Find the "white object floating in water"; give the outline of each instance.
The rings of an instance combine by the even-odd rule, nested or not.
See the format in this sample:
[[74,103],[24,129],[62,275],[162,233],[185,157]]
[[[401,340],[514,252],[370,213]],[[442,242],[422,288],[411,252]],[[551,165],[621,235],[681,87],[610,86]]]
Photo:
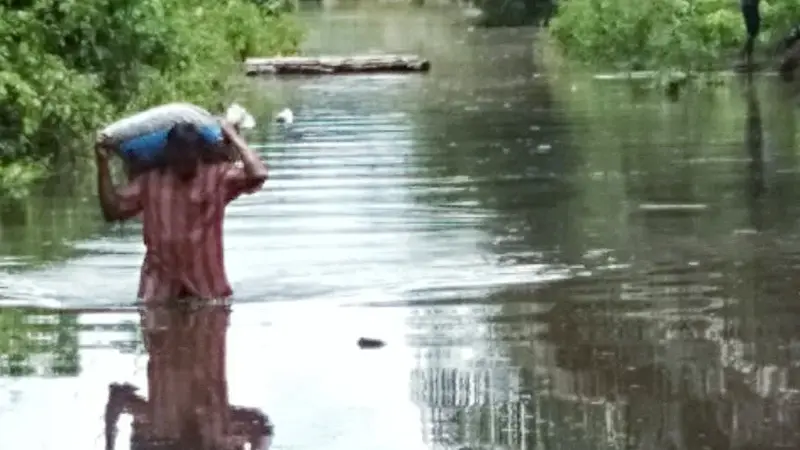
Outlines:
[[652,212],[698,212],[708,210],[708,205],[704,204],[639,204],[639,211]]
[[251,129],[255,127],[256,123],[252,115],[243,107],[236,103],[234,103],[227,108],[225,115],[225,120],[241,129]]
[[657,71],[621,71],[623,72],[607,73],[597,74],[593,75],[593,79],[598,80],[611,81],[615,81],[632,79],[636,80],[649,79],[654,79],[662,75]]
[[282,123],[288,125],[293,123],[294,119],[294,114],[289,108],[285,108],[277,114],[275,119],[277,123]]

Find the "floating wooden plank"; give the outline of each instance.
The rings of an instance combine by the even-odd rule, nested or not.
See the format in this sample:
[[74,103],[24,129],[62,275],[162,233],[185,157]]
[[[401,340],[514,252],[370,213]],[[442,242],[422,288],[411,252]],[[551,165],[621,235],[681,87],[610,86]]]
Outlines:
[[708,205],[704,204],[657,204],[651,203],[649,204],[645,203],[639,205],[638,210],[644,212],[701,212],[709,209]]
[[278,75],[301,74],[335,74],[358,73],[393,72],[426,72],[430,70],[430,61],[415,55],[367,55],[365,56],[337,57],[289,57],[267,58],[248,58],[245,62],[246,75],[253,76],[271,74]]

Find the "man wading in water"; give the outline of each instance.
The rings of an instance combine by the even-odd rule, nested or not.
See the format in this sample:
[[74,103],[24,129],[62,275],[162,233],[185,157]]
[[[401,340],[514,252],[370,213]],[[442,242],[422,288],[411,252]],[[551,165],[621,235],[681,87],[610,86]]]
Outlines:
[[209,145],[192,124],[178,124],[169,132],[162,165],[134,176],[125,187],[114,188],[109,169],[109,146],[100,141],[96,146],[99,199],[106,221],[123,221],[141,215],[146,253],[141,271],[138,296],[142,304],[141,323],[149,359],[148,372],[149,401],[136,395],[134,386],[112,384],[106,411],[106,448],[113,448],[116,422],[122,411],[134,414],[134,442],[139,449],[230,450],[242,447],[247,440],[256,448],[266,445],[266,435],[271,433],[267,418],[254,409],[229,407],[225,371],[225,349],[232,291],[223,266],[222,226],[225,207],[240,195],[260,190],[267,177],[267,167],[248,146],[232,125],[224,123],[224,145]]

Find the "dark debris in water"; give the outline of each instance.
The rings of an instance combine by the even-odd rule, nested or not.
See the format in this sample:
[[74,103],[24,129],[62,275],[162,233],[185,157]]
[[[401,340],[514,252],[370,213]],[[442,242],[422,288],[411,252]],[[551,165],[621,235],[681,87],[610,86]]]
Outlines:
[[387,344],[383,341],[378,339],[362,337],[358,339],[357,344],[360,349],[376,349],[384,347]]

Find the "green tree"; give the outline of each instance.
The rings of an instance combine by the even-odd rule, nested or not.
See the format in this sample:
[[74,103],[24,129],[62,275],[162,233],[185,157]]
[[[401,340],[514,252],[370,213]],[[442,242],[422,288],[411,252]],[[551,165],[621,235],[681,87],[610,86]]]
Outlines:
[[[744,24],[737,2],[725,0],[675,0],[644,2],[632,0],[569,0],[561,3],[550,28],[550,33],[570,57],[583,62],[613,66],[622,69],[668,68],[695,70],[709,69],[723,57],[738,49],[745,37]],[[762,43],[769,45],[787,30],[790,23],[800,17],[800,3],[780,0],[762,0],[761,7],[763,22]]]
[[301,35],[295,23],[273,1],[265,6],[250,0],[0,0],[0,195],[24,196],[24,186],[56,167],[68,167],[89,153],[87,149],[98,127],[122,115],[165,102],[180,100],[215,108],[225,96],[233,75],[240,69],[239,64],[246,56],[292,53],[296,51]]

